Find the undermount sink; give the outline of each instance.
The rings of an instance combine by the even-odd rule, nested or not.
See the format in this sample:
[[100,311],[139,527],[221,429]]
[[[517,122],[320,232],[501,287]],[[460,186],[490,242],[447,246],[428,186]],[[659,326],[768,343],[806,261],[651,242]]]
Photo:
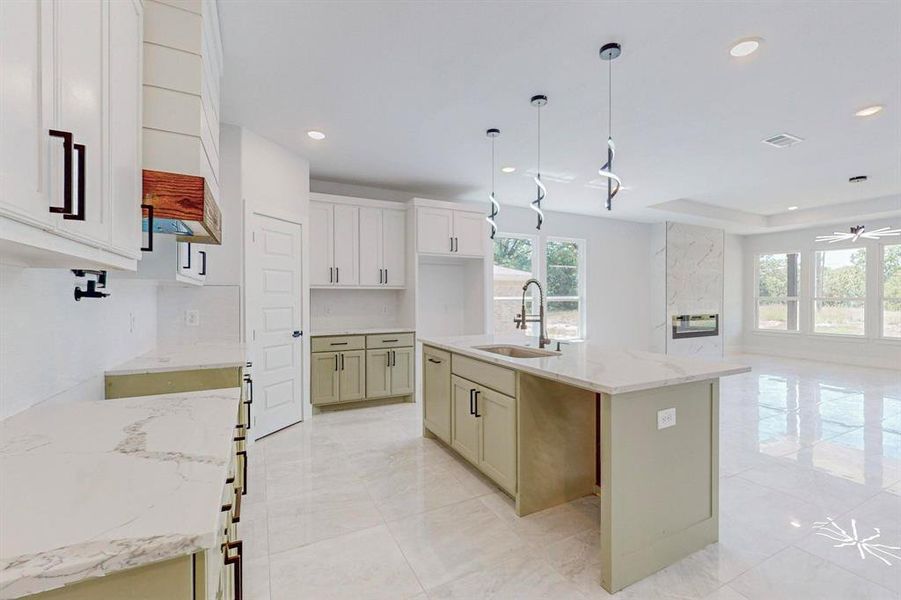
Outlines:
[[554,356],[558,356],[562,353],[548,350],[534,348],[516,345],[488,345],[484,346],[475,346],[472,348],[500,355],[515,358],[537,358]]

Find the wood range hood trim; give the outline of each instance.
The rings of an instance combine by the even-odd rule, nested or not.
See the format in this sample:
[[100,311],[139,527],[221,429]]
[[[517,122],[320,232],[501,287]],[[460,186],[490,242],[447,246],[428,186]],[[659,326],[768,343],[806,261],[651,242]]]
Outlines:
[[[156,233],[175,233],[178,240],[200,244],[221,245],[221,212],[204,177],[192,175],[143,169],[143,203],[153,205],[153,216]],[[192,234],[179,234],[186,227]],[[164,227],[167,222],[172,226]]]

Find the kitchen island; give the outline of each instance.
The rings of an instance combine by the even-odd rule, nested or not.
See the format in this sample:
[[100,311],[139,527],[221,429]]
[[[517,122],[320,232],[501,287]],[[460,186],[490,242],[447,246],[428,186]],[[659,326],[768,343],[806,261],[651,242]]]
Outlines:
[[750,368],[722,362],[628,350],[606,350],[587,344],[564,345],[562,352],[538,349],[535,339],[516,335],[501,336],[485,335],[454,337],[419,337],[423,347],[423,435],[441,439],[515,498],[517,515],[527,515],[595,492],[598,483],[601,497],[601,585],[612,593],[718,540],[718,433],[719,377],[748,372]]

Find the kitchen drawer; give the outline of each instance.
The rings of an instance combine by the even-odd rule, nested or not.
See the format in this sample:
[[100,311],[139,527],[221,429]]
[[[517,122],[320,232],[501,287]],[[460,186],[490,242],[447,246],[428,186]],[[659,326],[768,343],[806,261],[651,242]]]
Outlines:
[[388,348],[409,347],[414,345],[414,333],[395,333],[393,334],[388,334],[366,335],[366,347],[369,349]]
[[462,355],[452,354],[452,373],[469,380],[480,384],[512,397],[516,397],[516,382],[515,371],[480,361]]
[[343,336],[321,337],[313,337],[311,341],[311,352],[327,352],[365,349],[365,336],[360,335],[358,336]]

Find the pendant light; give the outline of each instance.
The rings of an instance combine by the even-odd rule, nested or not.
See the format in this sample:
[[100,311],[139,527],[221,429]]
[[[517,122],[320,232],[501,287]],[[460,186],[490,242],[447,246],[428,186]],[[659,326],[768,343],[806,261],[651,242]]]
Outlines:
[[612,135],[612,61],[621,55],[621,45],[617,43],[608,43],[600,48],[600,58],[608,63],[608,129],[607,152],[607,162],[598,169],[598,174],[607,179],[607,196],[605,206],[608,211],[612,210],[612,201],[620,189],[622,184],[620,177],[613,173],[613,163],[615,155],[615,146]]
[[816,236],[815,242],[824,242],[833,243],[845,241],[857,242],[861,238],[878,240],[884,237],[892,237],[901,235],[901,229],[894,229],[890,227],[883,227],[866,233],[864,225],[851,226],[849,232],[835,232],[831,235]]
[[543,95],[536,95],[531,98],[531,104],[538,108],[537,126],[538,134],[538,149],[536,175],[533,179],[537,187],[535,200],[532,201],[530,206],[537,214],[537,222],[536,229],[539,231],[544,220],[544,214],[541,208],[541,202],[546,198],[547,192],[546,188],[541,179],[540,165],[541,149],[541,117],[540,119],[541,107],[546,105],[548,101],[547,96]]
[[490,237],[493,240],[497,231],[496,217],[499,213],[500,206],[496,199],[495,192],[495,140],[500,134],[500,130],[496,128],[491,128],[486,131],[486,135],[491,139],[491,191],[489,195],[489,199],[491,203],[490,214],[486,219],[491,228]]

